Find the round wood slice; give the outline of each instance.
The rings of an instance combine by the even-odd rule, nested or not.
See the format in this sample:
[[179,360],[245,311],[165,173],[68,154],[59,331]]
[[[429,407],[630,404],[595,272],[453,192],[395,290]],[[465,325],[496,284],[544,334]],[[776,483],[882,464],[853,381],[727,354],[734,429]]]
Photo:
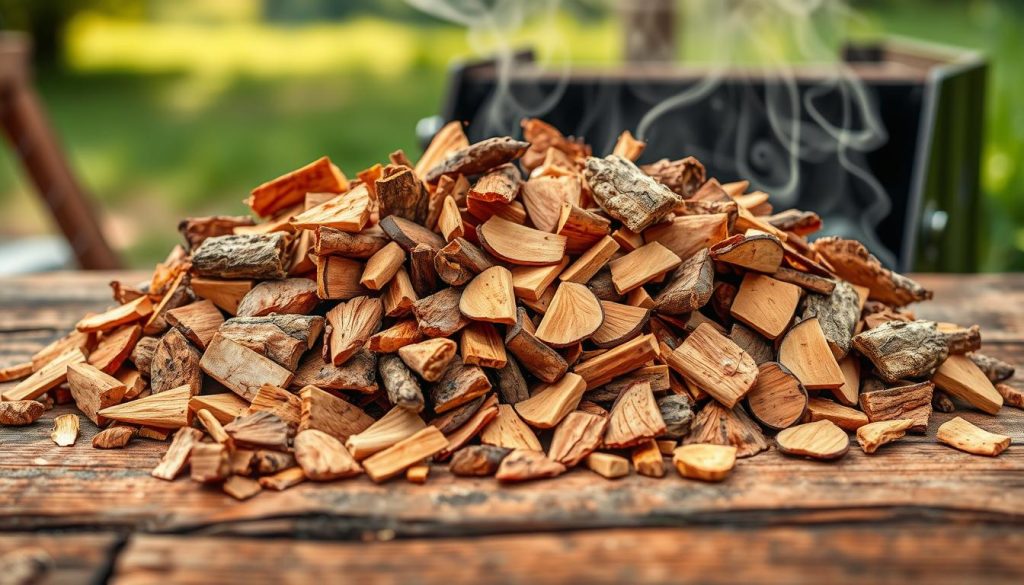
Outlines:
[[563,282],[558,287],[536,331],[535,337],[553,347],[565,347],[581,341],[589,337],[602,326],[604,315],[601,303],[590,289],[583,284]]
[[829,420],[821,420],[791,427],[779,432],[776,439],[779,450],[783,453],[790,455],[801,456],[823,460],[839,459],[849,450],[849,438],[846,432]]
[[495,215],[486,222],[476,228],[477,236],[481,244],[494,256],[507,262],[520,265],[549,265],[559,263],[565,254],[567,238],[517,224]]
[[808,402],[808,394],[794,374],[777,362],[767,362],[759,365],[759,373],[754,386],[747,395],[748,409],[750,413],[758,422],[772,429],[779,430],[787,428],[798,422],[805,413]]
[[460,312],[466,317],[473,320],[506,324],[511,325],[516,323],[516,311],[513,284],[511,272],[503,266],[493,266],[477,275],[465,288],[462,293],[459,305]]
[[639,335],[648,321],[651,313],[649,309],[607,301],[601,301],[601,305],[604,315],[604,319],[600,327],[592,335],[591,340],[597,347],[608,349],[612,348]]
[[707,481],[721,481],[727,477],[735,465],[737,451],[736,446],[707,444],[691,444],[677,447],[673,453],[673,463],[682,477]]

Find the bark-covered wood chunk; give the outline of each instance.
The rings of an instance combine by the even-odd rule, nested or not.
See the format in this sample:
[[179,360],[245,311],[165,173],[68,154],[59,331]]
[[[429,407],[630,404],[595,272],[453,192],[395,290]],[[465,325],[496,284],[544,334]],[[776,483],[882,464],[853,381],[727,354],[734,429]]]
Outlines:
[[46,410],[46,406],[42,403],[35,400],[5,400],[0,402],[0,425],[11,426],[25,426],[31,424],[40,418]]
[[640,232],[661,220],[670,212],[679,199],[670,189],[644,173],[633,163],[621,157],[611,155],[603,159],[588,157],[584,172],[595,199],[608,214],[621,221],[632,231]]
[[555,477],[565,472],[566,467],[560,463],[550,460],[541,452],[533,450],[515,449],[501,461],[495,476],[501,482],[516,482]]
[[452,360],[441,378],[430,387],[429,394],[436,413],[441,413],[459,406],[484,394],[490,390],[491,386],[486,374],[479,366],[465,365],[457,355]]
[[411,168],[403,168],[389,176],[376,180],[375,186],[380,207],[380,218],[394,215],[421,224],[425,223],[427,216],[429,199],[422,183]]
[[975,352],[969,354],[970,359],[976,364],[991,382],[996,383],[1004,381],[1012,377],[1015,371],[1015,367],[1008,363],[993,357],[979,353]]
[[324,327],[324,318],[319,316],[293,315],[268,315],[270,316],[245,318],[240,317],[227,320],[219,330],[219,334],[268,358],[291,371],[295,371],[303,354],[315,344]]
[[206,217],[192,217],[181,220],[178,225],[178,230],[185,241],[185,248],[187,252],[199,247],[206,238],[218,236],[231,235],[235,233],[234,228],[244,226],[254,226],[254,221],[251,217],[243,216],[210,216]]
[[932,299],[933,293],[907,277],[893,272],[881,265],[880,261],[868,251],[864,245],[857,241],[833,237],[816,239],[811,248],[833,267],[839,277],[853,284],[867,287],[870,291],[870,298],[879,300],[894,307],[901,307],[911,303]]
[[293,374],[270,359],[219,334],[214,337],[200,361],[200,366],[204,372],[240,396],[250,401],[254,398],[260,387],[266,383],[281,387],[287,387],[292,380]]
[[853,346],[874,364],[882,378],[891,383],[902,379],[928,377],[945,361],[948,355],[948,345],[945,335],[939,331],[935,322],[927,321],[915,321],[911,322],[891,321],[857,335],[853,341]]
[[278,232],[268,234],[234,235],[208,238],[192,255],[192,268],[197,275],[205,277],[229,279],[281,279],[286,277],[287,235]]
[[524,368],[542,381],[551,383],[561,378],[568,369],[568,364],[560,354],[538,339],[527,327],[528,318],[524,309],[517,308],[517,323],[508,328],[505,339],[505,344],[509,352],[513,354]]
[[685,260],[671,275],[668,283],[654,298],[654,307],[658,312],[673,315],[678,315],[694,311],[704,306],[710,299],[713,292],[714,265],[706,249],[702,249]]
[[482,250],[470,242],[460,237],[456,237],[445,246],[438,251],[434,258],[434,268],[439,278],[451,286],[461,286],[472,280],[474,276],[490,268],[494,265],[491,258]]
[[860,316],[859,296],[853,286],[844,281],[837,281],[832,293],[827,295],[809,293],[804,300],[803,307],[802,319],[817,317],[819,324],[831,350],[837,360],[841,360],[851,350],[853,334]]
[[471,144],[466,147],[453,152],[425,173],[424,180],[428,183],[437,183],[443,175],[474,175],[483,173],[491,169],[516,160],[526,152],[530,145],[526,142],[518,141],[508,137],[495,137]]
[[391,240],[380,230],[367,230],[357,233],[349,233],[334,228],[321,226],[316,229],[313,245],[313,252],[319,256],[335,255],[355,259],[368,259],[387,244]]
[[445,435],[450,445],[435,456],[438,460],[446,459],[478,435],[496,418],[498,411],[498,401],[496,396],[489,393],[479,409],[462,424]]
[[507,361],[505,366],[496,370],[497,386],[498,391],[504,403],[513,405],[530,397],[528,386],[517,361],[514,357],[508,356]]
[[497,470],[501,462],[512,450],[508,448],[491,445],[470,445],[459,450],[454,453],[449,464],[449,470],[454,476],[469,477],[481,477],[492,476]]
[[755,363],[759,365],[771,361],[775,360],[775,350],[772,344],[761,335],[752,329],[741,323],[734,323],[729,332],[729,338],[754,359]]
[[171,329],[161,337],[153,356],[150,368],[150,386],[154,394],[182,386],[187,385],[193,395],[200,394],[202,383],[201,354],[196,348],[192,346],[181,332],[177,329]]
[[390,402],[399,407],[417,413],[424,409],[424,396],[417,380],[399,357],[393,354],[385,354],[378,357],[379,372]]
[[675,160],[671,160],[664,158],[650,164],[641,166],[642,170],[661,184],[666,186],[683,199],[689,199],[695,194],[706,179],[705,167],[693,156]]
[[1024,409],[1024,392],[1017,388],[1008,384],[1002,383],[998,383],[994,385],[996,390],[1002,397],[1005,405],[1015,407],[1020,409]]
[[504,164],[493,169],[480,178],[472,187],[467,197],[483,201],[503,203],[507,204],[512,202],[519,193],[522,182],[520,171],[513,164]]
[[429,337],[449,337],[469,324],[469,319],[462,314],[459,308],[461,303],[462,291],[454,288],[448,288],[417,300],[413,305],[413,311],[422,332]]
[[292,314],[305,315],[310,313],[319,304],[315,282],[307,278],[290,278],[278,281],[267,281],[259,283],[241,299],[235,314],[240,317],[248,317],[263,316],[273,314]]
[[377,391],[376,365],[377,361],[375,354],[364,349],[356,352],[342,365],[338,366],[325,362],[315,349],[304,356],[295,372],[290,387],[295,388],[301,388],[312,385],[321,388],[333,390],[352,390],[369,394]]
[[932,411],[932,399],[934,386],[930,381],[917,384],[867,391],[860,394],[859,401],[861,409],[867,416],[870,422],[900,419],[909,419],[914,422],[910,428],[910,432],[923,433],[927,431],[929,419]]

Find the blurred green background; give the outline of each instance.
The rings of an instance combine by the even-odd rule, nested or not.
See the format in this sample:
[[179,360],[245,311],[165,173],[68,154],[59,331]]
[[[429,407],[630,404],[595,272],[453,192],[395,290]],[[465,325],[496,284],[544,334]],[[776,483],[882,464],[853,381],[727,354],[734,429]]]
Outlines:
[[[106,231],[129,265],[143,268],[162,258],[178,239],[175,226],[182,215],[246,212],[241,201],[253,186],[327,153],[350,176],[399,148],[418,156],[414,132],[417,120],[438,112],[450,61],[509,43],[539,46],[541,53],[578,63],[613,63],[621,60],[621,35],[612,6],[600,0],[568,1],[533,25],[513,21],[494,24],[510,35],[467,35],[465,27],[434,18],[399,0],[0,0],[0,28],[31,31],[36,41],[37,85],[77,172],[103,208]],[[846,35],[873,37],[892,34],[983,50],[991,61],[983,157],[984,225],[980,263],[986,271],[1024,270],[1024,46],[1024,2],[1017,0],[896,0],[849,2],[857,16],[844,19]],[[0,240],[54,231],[51,221],[5,148],[0,155]],[[688,27],[681,59],[698,60],[709,27]],[[532,1],[529,9],[550,8],[554,3]],[[699,24],[701,15],[690,9],[684,17]]]

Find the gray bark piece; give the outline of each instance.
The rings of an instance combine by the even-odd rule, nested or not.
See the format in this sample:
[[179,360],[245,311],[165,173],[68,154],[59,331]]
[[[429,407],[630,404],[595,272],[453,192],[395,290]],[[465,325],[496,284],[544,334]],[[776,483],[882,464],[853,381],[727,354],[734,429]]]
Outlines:
[[229,279],[281,279],[287,277],[287,236],[281,233],[220,236],[206,238],[192,256],[193,269],[199,276]]
[[704,306],[711,298],[714,288],[714,265],[708,249],[703,249],[686,260],[672,273],[669,283],[654,297],[654,308],[657,312],[673,315],[679,315],[697,310]]
[[852,343],[853,333],[860,316],[859,297],[852,285],[845,281],[838,281],[831,295],[824,295],[808,293],[804,301],[802,320],[813,317],[817,317],[829,346],[837,360],[841,359],[849,353]]
[[380,354],[378,358],[379,373],[390,402],[394,405],[418,414],[424,407],[424,397],[421,389],[415,377],[396,354]]
[[592,157],[587,159],[584,173],[596,201],[612,217],[619,220],[630,230],[638,233],[663,219],[673,208],[680,199],[672,190],[641,171],[636,165],[624,158],[614,155],[609,155],[603,159]]
[[918,379],[930,377],[948,356],[948,347],[945,335],[937,330],[937,323],[929,321],[891,321],[859,334],[853,340],[853,347],[874,364],[880,376],[889,383],[894,383],[902,379]]
[[689,434],[694,415],[692,401],[687,396],[678,394],[670,394],[657,400],[658,406],[666,426],[666,431],[663,436],[675,439],[681,438]]

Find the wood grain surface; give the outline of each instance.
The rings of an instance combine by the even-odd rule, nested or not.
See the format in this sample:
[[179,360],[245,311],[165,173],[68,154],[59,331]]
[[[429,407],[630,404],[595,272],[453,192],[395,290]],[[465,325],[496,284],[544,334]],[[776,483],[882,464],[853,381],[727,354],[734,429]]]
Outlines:
[[[124,450],[93,450],[89,444],[96,427],[83,417],[82,434],[74,448],[58,448],[47,437],[54,417],[73,409],[58,406],[29,428],[0,428],[0,551],[48,534],[40,531],[73,530],[70,542],[94,552],[106,564],[118,550],[116,534],[131,534],[113,573],[119,582],[150,582],[161,577],[153,563],[173,577],[166,582],[192,582],[203,576],[232,575],[248,580],[304,581],[349,566],[356,576],[378,569],[384,581],[461,582],[445,568],[460,567],[459,576],[497,566],[510,570],[508,582],[666,582],[696,577],[706,582],[744,582],[747,575],[783,582],[885,582],[894,579],[870,569],[889,551],[893,575],[933,582],[1022,582],[1024,573],[1024,411],[1006,407],[994,418],[960,404],[956,414],[934,413],[928,436],[909,436],[869,456],[856,449],[834,464],[782,457],[775,449],[739,462],[733,476],[719,485],[686,480],[673,473],[661,480],[634,475],[609,482],[582,468],[550,481],[502,487],[491,479],[455,478],[435,465],[425,486],[395,480],[378,486],[364,478],[325,484],[306,483],[281,493],[265,493],[238,503],[215,488],[199,486],[185,479],[167,483],[148,476],[168,444],[140,438]],[[83,313],[110,305],[109,274],[59,273],[0,280],[0,367],[25,360],[41,346],[66,332]],[[915,308],[919,317],[981,326],[985,353],[1024,365],[1024,276],[922,276],[919,281],[936,290],[936,301]],[[1011,435],[1015,444],[997,458],[975,457],[936,443],[934,433],[939,423],[958,415],[991,431]],[[338,541],[377,540],[383,537],[405,539],[394,543],[302,542],[294,538]],[[554,566],[573,573],[544,571],[548,560]],[[122,278],[130,283],[146,278],[138,273]],[[295,562],[272,562],[280,554]],[[768,574],[758,574],[758,567],[773,567]],[[535,556],[546,560],[516,563]],[[750,555],[745,565],[736,555]]]

